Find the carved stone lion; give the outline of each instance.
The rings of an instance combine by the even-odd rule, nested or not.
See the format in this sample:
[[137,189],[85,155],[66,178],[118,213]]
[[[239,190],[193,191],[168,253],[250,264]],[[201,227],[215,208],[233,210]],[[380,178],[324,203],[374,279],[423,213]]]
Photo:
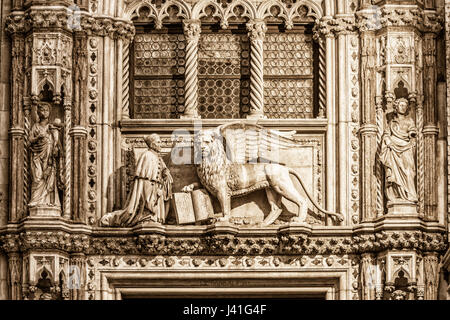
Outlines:
[[[280,150],[298,146],[296,141],[275,130],[266,130],[262,126],[240,122],[236,122],[220,126],[215,129],[199,131],[194,138],[197,174],[202,185],[219,200],[223,214],[219,221],[229,221],[231,209],[231,197],[244,195],[260,189],[265,189],[271,209],[270,213],[264,220],[262,225],[271,225],[281,213],[281,197],[284,197],[298,205],[298,211],[296,216],[292,218],[292,222],[305,222],[307,215],[307,205],[306,200],[296,189],[289,175],[293,175],[300,183],[310,201],[317,207],[320,212],[328,214],[339,221],[343,221],[342,214],[326,211],[320,207],[306,189],[299,174],[292,169],[282,164],[276,163],[271,159],[278,158]],[[182,188],[187,192],[193,190],[194,184]],[[321,217],[326,217],[322,213]]]

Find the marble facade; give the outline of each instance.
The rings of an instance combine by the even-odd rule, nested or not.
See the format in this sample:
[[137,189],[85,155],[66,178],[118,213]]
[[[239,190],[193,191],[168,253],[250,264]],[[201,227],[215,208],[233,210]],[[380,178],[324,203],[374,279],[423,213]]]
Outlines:
[[[0,299],[85,300],[196,295],[258,296],[263,289],[274,297],[290,296],[351,300],[425,300],[450,299],[449,202],[450,166],[450,86],[445,82],[450,76],[450,0],[369,1],[365,0],[74,0],[8,0],[2,2],[0,54]],[[215,169],[202,170],[196,161],[196,136],[210,131],[213,142],[225,135],[224,156],[230,147],[239,166],[226,170],[227,201],[222,201],[220,188],[210,181]],[[135,200],[147,192],[135,191],[139,178],[149,194],[158,196],[168,169],[172,180],[157,218],[125,225],[101,223],[107,213],[153,209]],[[269,135],[278,141],[266,149],[277,155],[276,167],[296,172],[300,180],[290,182],[303,201],[291,202],[287,192],[262,190],[276,188],[272,173],[253,185],[246,185],[260,164],[267,174],[267,154],[259,154]],[[150,168],[136,178],[136,168],[144,154],[156,151],[146,163]],[[193,200],[191,217],[181,203],[169,198],[172,193]],[[195,184],[208,205],[198,206],[189,186]],[[240,131],[216,135],[217,129],[237,122]],[[37,188],[57,201],[41,199],[29,206]],[[160,137],[158,150],[150,148],[147,136]],[[47,119],[36,113],[42,104],[50,106]]]

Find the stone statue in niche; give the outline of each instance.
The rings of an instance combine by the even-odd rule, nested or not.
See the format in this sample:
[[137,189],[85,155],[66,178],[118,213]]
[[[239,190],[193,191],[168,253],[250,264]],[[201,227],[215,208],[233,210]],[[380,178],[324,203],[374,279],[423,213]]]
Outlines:
[[[219,200],[223,215],[218,221],[230,221],[231,207],[231,197],[244,196],[256,190],[265,189],[271,211],[262,223],[263,226],[272,224],[282,212],[281,203],[282,196],[298,205],[298,213],[290,220],[294,222],[305,223],[307,215],[307,205],[306,200],[296,189],[290,176],[294,176],[300,183],[309,199],[322,214],[326,213],[338,221],[343,221],[343,216],[339,213],[327,212],[318,205],[305,187],[299,174],[292,169],[279,163],[279,150],[298,146],[296,141],[274,130],[266,130],[258,125],[241,122],[234,122],[217,127],[212,130],[204,130],[197,133],[194,139],[195,146],[194,151],[198,176],[201,183],[207,190]],[[199,184],[192,184],[184,187],[182,191],[187,192],[191,191]]]
[[172,189],[173,179],[160,154],[161,148],[161,140],[158,134],[152,134],[143,138],[149,149],[144,151],[137,161],[133,187],[132,191],[129,195],[124,209],[108,213],[102,217],[100,222],[102,226],[111,226],[130,227],[145,222],[164,223],[168,214],[169,208],[169,201],[172,197]]
[[382,139],[382,143],[380,155],[380,159],[384,167],[385,171],[386,186],[385,191],[389,207],[389,202],[393,203],[404,202],[413,204],[417,202],[417,194],[415,184],[416,167],[415,160],[415,147],[417,131],[414,121],[409,115],[409,102],[404,98],[399,98],[394,103],[394,111],[390,120],[388,118],[388,124]]
[[60,209],[61,208],[58,190],[61,185],[61,166],[60,160],[61,154],[60,137],[61,119],[55,119],[54,123],[50,125],[49,120],[51,105],[48,103],[39,103],[37,110],[38,120],[32,127],[29,138],[31,153],[31,162],[30,167],[32,180],[31,189],[31,198],[29,204],[30,209],[36,207],[47,207]]

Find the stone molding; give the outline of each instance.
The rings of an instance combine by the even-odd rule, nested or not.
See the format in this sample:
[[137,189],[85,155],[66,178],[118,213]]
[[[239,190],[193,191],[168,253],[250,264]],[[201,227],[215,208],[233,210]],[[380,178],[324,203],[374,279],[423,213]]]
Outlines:
[[444,17],[442,13],[432,10],[424,10],[416,6],[404,6],[400,7],[383,7],[377,10],[367,9],[356,12],[356,23],[357,27],[361,32],[368,31],[372,31],[387,27],[414,27],[423,32],[439,33],[442,29]]
[[83,253],[87,255],[96,255],[117,254],[128,255],[132,254],[159,255],[252,255],[283,255],[302,254],[306,255],[341,254],[358,254],[370,252],[381,252],[387,250],[407,250],[444,252],[448,245],[445,235],[436,231],[422,231],[418,230],[404,231],[389,231],[381,230],[374,232],[363,231],[357,232],[329,231],[327,235],[326,228],[318,232],[307,227],[292,227],[268,230],[256,229],[241,229],[230,226],[226,228],[218,227],[209,230],[202,228],[190,230],[188,234],[184,234],[180,231],[149,228],[137,229],[130,235],[129,229],[117,230],[113,232],[96,232],[88,228],[84,230],[70,231],[62,229],[52,231],[16,230],[9,230],[0,237],[0,250],[8,253],[47,250],[55,250],[71,253]]
[[134,36],[135,30],[132,22],[117,18],[104,16],[94,16],[81,11],[79,24],[75,26],[70,26],[70,22],[72,18],[72,14],[67,9],[63,7],[39,9],[32,7],[26,11],[15,11],[6,18],[5,29],[11,34],[28,32],[33,29],[50,28],[62,29],[69,32],[79,31],[83,31],[92,36],[106,36],[115,39],[120,39],[131,40]]

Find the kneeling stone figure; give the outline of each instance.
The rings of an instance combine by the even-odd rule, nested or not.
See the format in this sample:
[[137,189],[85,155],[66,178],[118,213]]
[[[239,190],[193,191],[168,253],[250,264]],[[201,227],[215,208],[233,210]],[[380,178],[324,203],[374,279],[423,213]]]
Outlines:
[[124,209],[108,213],[102,217],[100,224],[103,226],[111,226],[130,227],[140,223],[151,221],[158,223],[164,223],[166,219],[169,209],[169,202],[172,197],[172,189],[173,179],[160,154],[161,146],[161,138],[156,134],[143,137],[149,149],[144,151],[137,161],[136,170],[133,189],[128,198]]

